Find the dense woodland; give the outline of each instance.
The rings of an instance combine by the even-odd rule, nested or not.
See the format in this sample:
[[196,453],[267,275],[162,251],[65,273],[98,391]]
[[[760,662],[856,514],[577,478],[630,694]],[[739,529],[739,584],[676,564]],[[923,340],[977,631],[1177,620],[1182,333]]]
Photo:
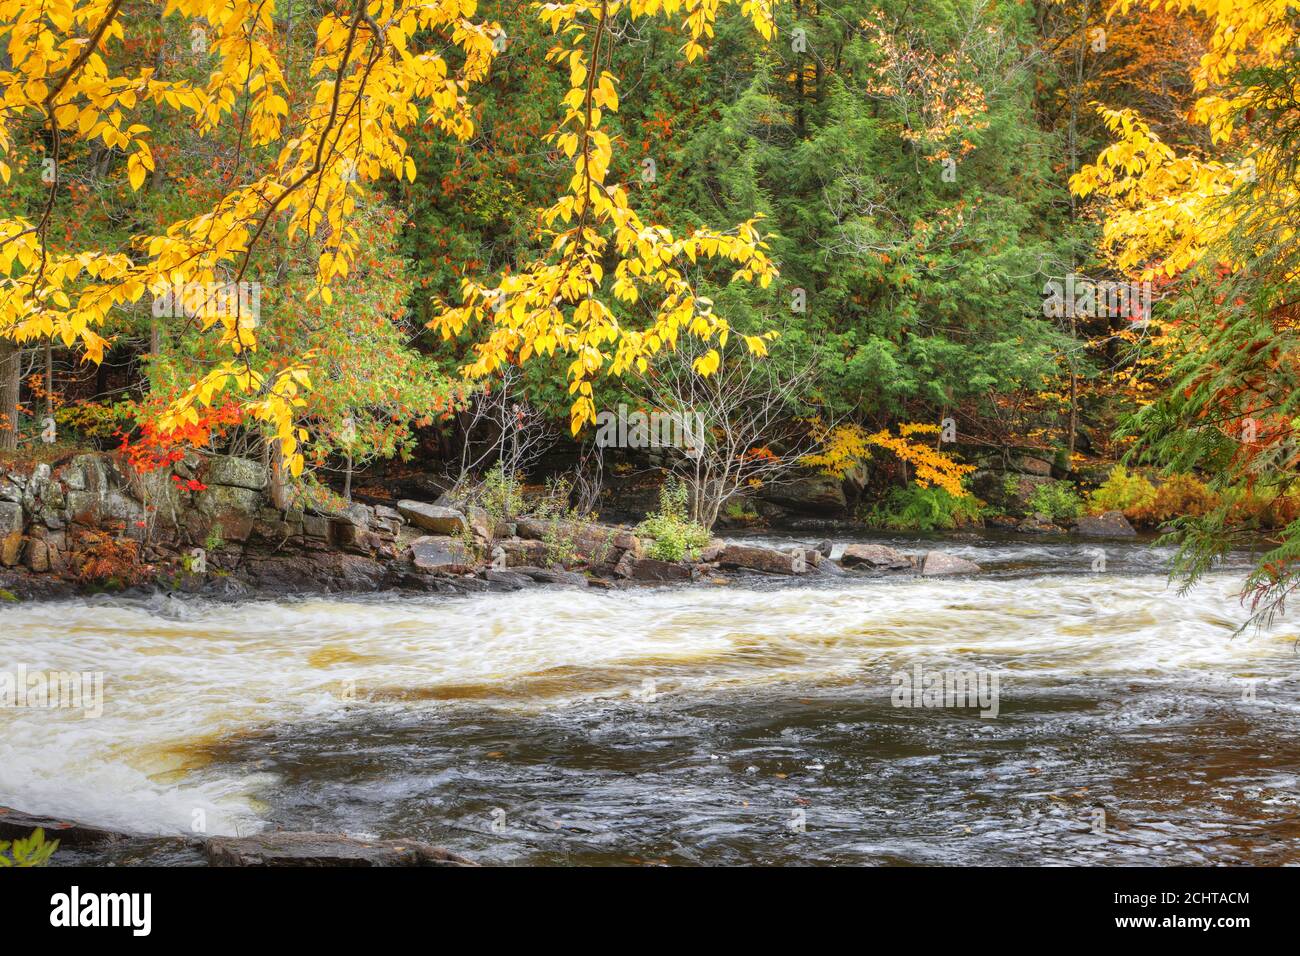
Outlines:
[[747,518],[744,492],[812,470],[855,482],[855,518],[882,527],[935,529],[982,521],[999,508],[972,485],[976,469],[1033,458],[1052,466],[1027,509],[1062,523],[1084,511],[1118,510],[1183,542],[1179,570],[1194,577],[1247,535],[1272,541],[1248,585],[1267,614],[1295,582],[1295,312],[1296,14],[1289,3],[918,0],[767,3],[581,0],[570,3],[247,0],[0,0],[0,455],[51,462],[86,448],[117,449],[144,472],[193,449],[269,460],[289,495],[320,501],[382,495],[391,476],[426,471],[509,501],[519,485],[551,480],[576,511],[600,508],[602,486],[641,462],[600,447],[598,415],[614,408],[704,415],[705,455],[660,459],[666,505],[691,526]]

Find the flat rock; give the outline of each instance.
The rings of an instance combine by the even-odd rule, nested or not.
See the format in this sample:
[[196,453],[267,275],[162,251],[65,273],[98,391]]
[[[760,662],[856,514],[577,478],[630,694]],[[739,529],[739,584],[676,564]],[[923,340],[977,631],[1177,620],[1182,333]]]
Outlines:
[[392,840],[364,841],[337,834],[290,832],[274,832],[245,837],[215,837],[206,841],[205,850],[209,863],[214,866],[231,866],[372,867],[397,866],[476,866],[472,861],[444,849],[415,841]]
[[802,573],[808,569],[801,548],[798,555],[769,548],[731,544],[727,546],[717,558],[717,563],[723,567],[760,571],[767,573],[791,575]]
[[912,562],[908,557],[893,549],[882,545],[854,543],[846,546],[840,558],[841,563],[845,568],[864,567],[880,570],[904,570],[912,567]]
[[462,573],[474,570],[474,561],[461,542],[446,536],[423,536],[412,541],[409,546],[410,561],[416,569],[427,572]]
[[119,840],[125,836],[121,833],[57,818],[39,816],[0,806],[0,839],[10,840],[27,838],[37,828],[42,829],[48,840],[58,840],[62,847],[78,847]]
[[931,551],[926,554],[921,567],[921,574],[927,576],[976,573],[981,571],[981,567],[974,562],[939,551]]
[[690,581],[692,577],[691,569],[687,565],[650,558],[642,558],[633,562],[628,575],[632,580],[645,582],[664,583]]
[[567,585],[582,587],[588,587],[588,581],[585,575],[577,572],[554,569],[526,568],[518,568],[517,571],[526,575],[538,583]]
[[398,513],[411,524],[439,535],[451,535],[463,533],[467,526],[465,515],[453,508],[410,500],[398,501],[397,507]]
[[485,580],[491,584],[500,585],[509,590],[519,590],[534,585],[534,580],[527,575],[515,570],[488,568],[484,574]]
[[1114,510],[1095,516],[1091,515],[1081,517],[1073,530],[1077,534],[1089,536],[1112,537],[1128,537],[1136,535],[1136,531],[1121,511]]

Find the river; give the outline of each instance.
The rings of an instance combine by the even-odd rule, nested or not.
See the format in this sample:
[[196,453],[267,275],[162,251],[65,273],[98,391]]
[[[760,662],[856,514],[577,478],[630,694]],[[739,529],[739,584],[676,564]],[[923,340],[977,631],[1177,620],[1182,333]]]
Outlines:
[[[1162,571],[1171,553],[1145,542],[1092,544],[989,535],[942,542],[943,549],[982,563],[984,574],[963,578],[875,577],[764,579],[621,591],[548,588],[461,597],[374,596],[223,603],[164,596],[139,601],[107,597],[0,607],[0,670],[103,672],[103,714],[34,707],[0,708],[0,804],[145,834],[245,834],[269,827],[427,840],[487,863],[516,864],[1175,864],[1300,862],[1300,664],[1294,626],[1232,636],[1245,614],[1235,595],[1249,563],[1241,556],[1182,596]],[[996,695],[995,706],[898,706],[900,685],[944,671],[962,673]],[[111,852],[58,854],[67,862],[177,862],[141,841]],[[914,552],[932,543],[897,536],[874,539]]]

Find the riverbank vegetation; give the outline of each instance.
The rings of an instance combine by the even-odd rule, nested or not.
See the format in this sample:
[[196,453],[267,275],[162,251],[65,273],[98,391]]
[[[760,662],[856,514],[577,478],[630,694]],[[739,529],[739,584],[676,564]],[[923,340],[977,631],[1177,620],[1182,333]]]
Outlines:
[[701,548],[712,528],[827,514],[893,530],[948,530],[994,520],[1041,529],[1116,510],[1137,526],[1169,530],[1184,546],[1177,567],[1192,580],[1245,535],[1266,531],[1276,542],[1248,583],[1262,615],[1277,610],[1296,582],[1295,321],[1295,17],[1285,2],[1010,0],[681,3],[350,0],[217,5],[205,0],[67,0],[48,6],[0,0],[0,454],[9,463],[59,462],[87,449],[116,449],[140,475],[169,468],[194,451],[264,461],[278,507],[391,501],[416,484],[511,521],[532,487],[564,521],[607,510],[634,510],[667,561]]

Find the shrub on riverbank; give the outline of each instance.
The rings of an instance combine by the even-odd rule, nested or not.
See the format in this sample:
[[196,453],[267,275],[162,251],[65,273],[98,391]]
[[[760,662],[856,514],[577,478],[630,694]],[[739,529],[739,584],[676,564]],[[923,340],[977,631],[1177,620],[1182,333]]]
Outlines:
[[1083,502],[1074,486],[1069,481],[1052,481],[1035,488],[1029,502],[1033,511],[1047,516],[1057,522],[1072,521],[1078,518],[1083,509]]
[[[1139,473],[1129,471],[1122,465],[1115,465],[1104,483],[1088,497],[1088,511],[1094,515],[1113,510],[1121,511],[1130,520],[1137,523],[1158,525],[1180,517],[1196,517],[1204,515],[1220,505],[1222,499],[1209,486],[1192,475],[1178,473],[1168,476],[1158,486]],[[1267,509],[1269,502],[1259,500],[1249,492],[1236,492],[1241,502],[1241,511],[1257,514]]]
[[689,519],[687,486],[676,479],[671,479],[660,488],[660,509],[650,514],[636,529],[637,534],[653,539],[647,552],[650,557],[665,561],[678,561],[688,558],[695,558],[711,539],[707,529]]
[[973,495],[956,496],[941,488],[910,485],[906,487],[892,489],[884,500],[862,513],[862,520],[869,526],[896,531],[918,531],[925,532],[954,529],[981,522],[981,506]]

